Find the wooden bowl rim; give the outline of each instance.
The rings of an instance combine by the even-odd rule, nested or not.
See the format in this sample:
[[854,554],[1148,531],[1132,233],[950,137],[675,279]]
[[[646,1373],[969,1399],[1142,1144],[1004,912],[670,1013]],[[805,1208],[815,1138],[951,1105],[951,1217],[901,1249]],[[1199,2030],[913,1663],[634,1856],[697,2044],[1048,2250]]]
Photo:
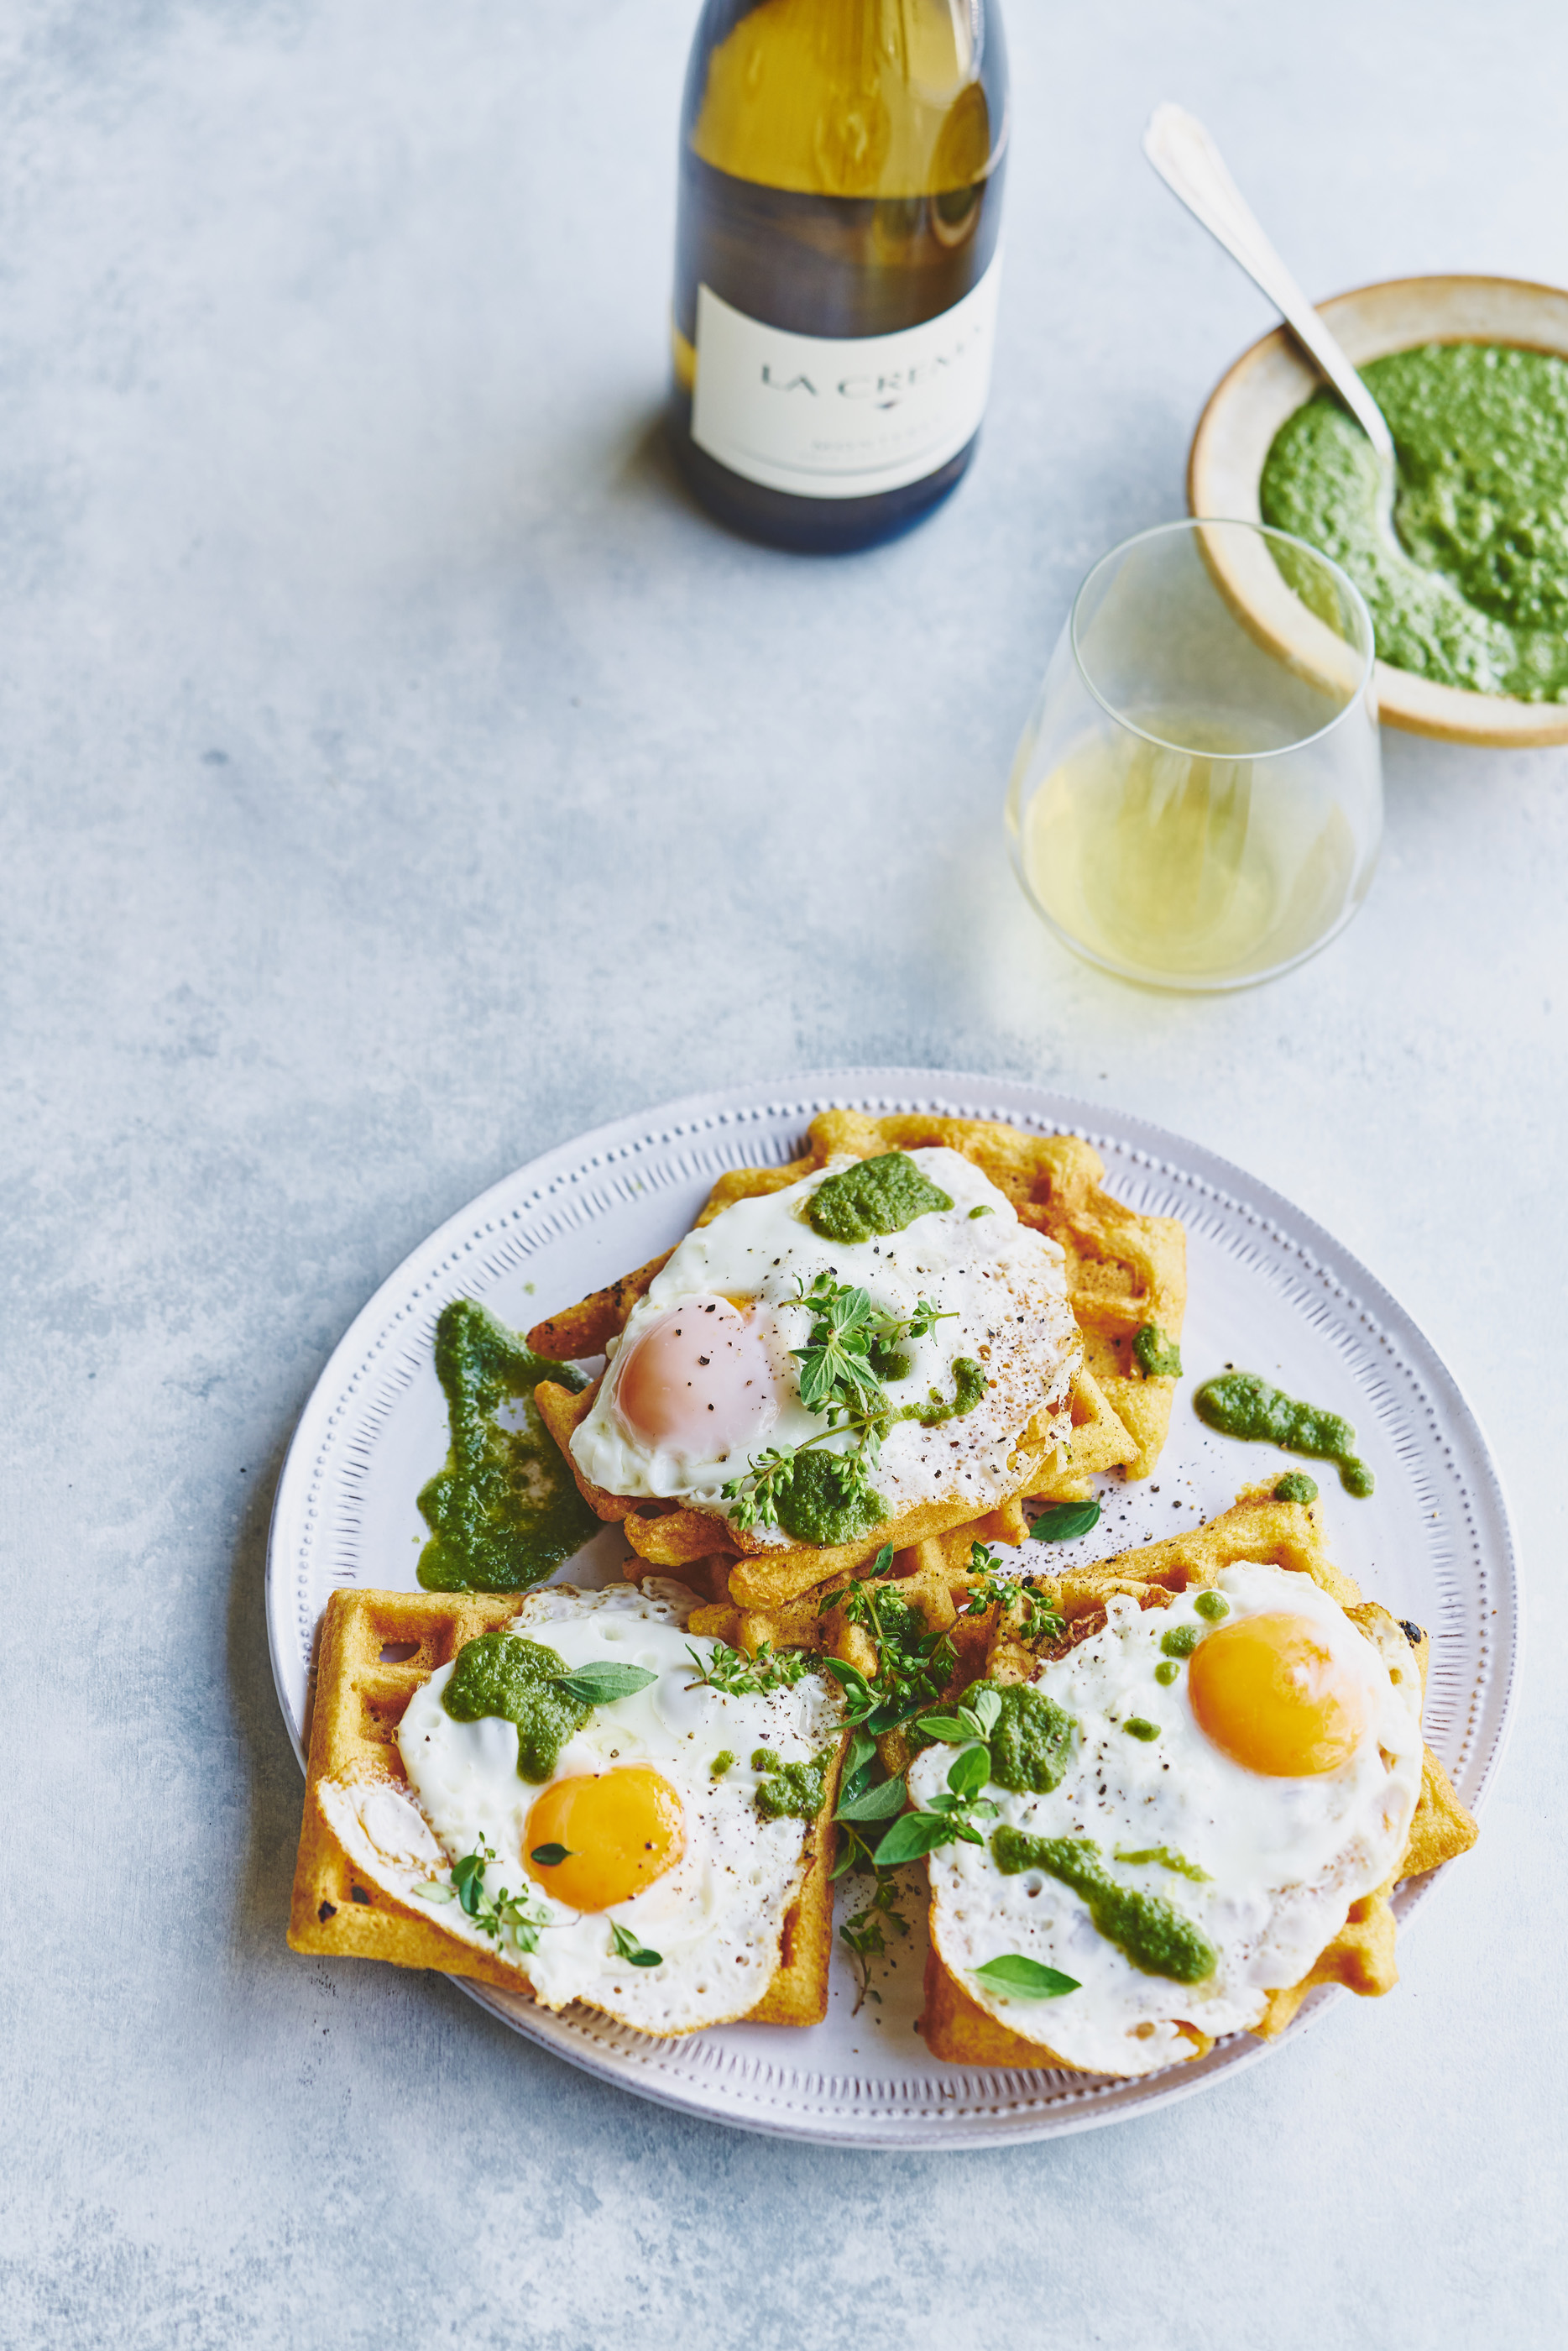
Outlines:
[[[1568,704],[1536,704],[1438,684],[1378,661],[1374,673],[1380,716],[1387,725],[1430,738],[1491,747],[1541,747],[1568,742]],[[1273,359],[1292,362],[1301,385],[1299,406],[1323,381],[1283,324],[1256,340],[1227,370],[1206,402],[1190,444],[1186,483],[1189,511],[1194,517],[1262,521],[1258,493],[1262,457],[1242,512],[1230,497],[1224,514],[1204,501],[1204,482],[1211,479],[1238,434],[1238,413],[1254,372]],[[1542,299],[1564,313],[1556,332],[1539,341],[1510,332],[1509,345],[1568,359],[1568,288],[1540,282],[1479,273],[1420,275],[1374,282],[1336,294],[1316,306],[1329,321],[1415,289],[1441,299],[1444,292],[1487,289]],[[1425,342],[1495,341],[1498,335],[1437,328],[1412,336],[1403,325],[1396,337],[1366,356],[1379,357]],[[1284,408],[1269,426],[1269,442],[1293,409]]]

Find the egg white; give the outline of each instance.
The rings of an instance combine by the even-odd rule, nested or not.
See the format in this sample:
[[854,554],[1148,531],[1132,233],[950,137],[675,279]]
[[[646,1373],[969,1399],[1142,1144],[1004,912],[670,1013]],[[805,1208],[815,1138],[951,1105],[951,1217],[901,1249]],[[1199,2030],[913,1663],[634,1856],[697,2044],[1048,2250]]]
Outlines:
[[[900,1232],[858,1244],[828,1241],[815,1232],[804,1214],[817,1186],[854,1161],[843,1156],[781,1192],[737,1202],[681,1242],[609,1349],[609,1369],[594,1405],[570,1439],[574,1460],[591,1482],[616,1495],[673,1499],[730,1516],[722,1490],[763,1445],[785,1450],[824,1432],[825,1416],[805,1410],[792,1351],[807,1341],[814,1312],[797,1298],[821,1272],[866,1290],[877,1310],[907,1320],[923,1295],[946,1316],[921,1340],[899,1343],[910,1371],[888,1391],[895,1405],[953,1396],[955,1359],[979,1360],[989,1385],[972,1411],[928,1429],[909,1420],[892,1426],[871,1480],[892,1519],[932,1499],[961,1499],[978,1517],[1017,1490],[1023,1439],[1031,1454],[1066,1432],[1069,1389],[1082,1345],[1066,1297],[1065,1259],[1059,1244],[1022,1224],[1007,1197],[964,1155],[943,1147],[908,1154],[924,1176],[953,1200],[951,1209],[924,1213]],[[616,1413],[616,1363],[668,1309],[711,1294],[758,1302],[754,1317],[767,1342],[777,1385],[778,1415],[753,1443],[718,1453],[639,1441]],[[755,1528],[754,1541],[783,1545],[793,1540],[780,1529]],[[830,1438],[828,1449],[847,1450],[850,1437]]]
[[[571,1669],[607,1660],[647,1668],[658,1678],[635,1695],[598,1708],[561,1750],[551,1780],[639,1763],[656,1769],[678,1792],[684,1813],[682,1856],[640,1894],[604,1913],[580,1913],[549,1896],[521,1865],[527,1816],[543,1786],[519,1778],[516,1727],[504,1719],[454,1721],[440,1702],[453,1667],[439,1668],[413,1695],[399,1729],[399,1745],[410,1785],[407,1798],[383,1782],[322,1792],[324,1807],[356,1859],[405,1901],[485,1840],[495,1854],[483,1882],[493,1900],[503,1886],[536,1901],[548,1917],[535,1950],[516,1961],[538,2001],[554,2010],[577,1999],[654,2034],[680,2034],[746,2013],[761,1997],[777,1964],[783,1925],[802,1877],[806,1824],[797,1819],[766,1820],[755,1809],[753,1750],[769,1747],[785,1762],[808,1760],[840,1735],[837,1694],[816,1673],[768,1696],[732,1697],[694,1682],[691,1651],[709,1659],[716,1644],[683,1629],[695,1598],[680,1586],[661,1582],[642,1592],[628,1585],[594,1593],[553,1585],[524,1599],[511,1630],[553,1647]],[[662,1956],[657,1968],[634,1969],[611,1951],[612,1922]],[[429,1912],[442,1928],[493,1953],[496,1948],[452,1901]],[[715,1780],[709,1765],[727,1749],[735,1766]]]
[[[931,1932],[939,1954],[972,2000],[1014,2032],[1042,2041],[1073,2066],[1116,2076],[1144,2074],[1192,2053],[1183,2022],[1214,2037],[1259,2023],[1270,1991],[1300,1982],[1357,1900],[1386,1881],[1403,1849],[1421,1785],[1420,1676],[1401,1633],[1383,1626],[1367,1635],[1306,1575],[1265,1564],[1238,1563],[1218,1577],[1231,1619],[1281,1610],[1311,1618],[1367,1692],[1366,1729],[1355,1752],[1337,1771],[1296,1780],[1254,1774],[1220,1752],[1197,1727],[1183,1669],[1168,1687],[1154,1679],[1163,1635],[1179,1625],[1215,1630],[1195,1609],[1196,1588],[1166,1608],[1141,1612],[1131,1595],[1111,1599],[1104,1629],[1037,1675],[1034,1684],[1079,1724],[1063,1782],[1048,1795],[986,1788],[998,1816],[983,1823],[986,1845],[953,1844],[930,1855]],[[1040,1871],[1004,1877],[990,1855],[989,1836],[1003,1822],[1037,1835],[1093,1838],[1112,1877],[1173,1904],[1193,1919],[1220,1955],[1212,1977],[1194,1987],[1141,1972],[1095,1928],[1083,1897]],[[1011,1999],[974,1978],[974,1969],[1006,1953],[1018,1953],[1075,1979],[1081,1989],[1050,2000]],[[925,1750],[909,1771],[910,1796],[920,1804],[944,1787],[953,1748]],[[1156,1864],[1116,1864],[1117,1849],[1168,1848],[1209,1874],[1202,1885]],[[1130,1715],[1158,1725],[1160,1737],[1145,1743],[1122,1728]]]

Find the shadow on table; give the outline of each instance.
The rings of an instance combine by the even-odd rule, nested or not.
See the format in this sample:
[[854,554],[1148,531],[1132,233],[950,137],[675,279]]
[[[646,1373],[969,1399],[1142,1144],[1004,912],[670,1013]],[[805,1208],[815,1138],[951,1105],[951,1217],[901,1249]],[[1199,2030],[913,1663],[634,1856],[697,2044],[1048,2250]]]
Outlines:
[[234,1552],[226,1626],[227,1678],[244,1784],[249,1796],[245,1848],[237,1868],[233,1937],[249,1959],[262,1949],[283,1957],[303,1793],[303,1779],[279,1707],[270,1667],[265,1603],[267,1541],[272,1506],[290,1438],[286,1434],[273,1447],[265,1476],[254,1480]]

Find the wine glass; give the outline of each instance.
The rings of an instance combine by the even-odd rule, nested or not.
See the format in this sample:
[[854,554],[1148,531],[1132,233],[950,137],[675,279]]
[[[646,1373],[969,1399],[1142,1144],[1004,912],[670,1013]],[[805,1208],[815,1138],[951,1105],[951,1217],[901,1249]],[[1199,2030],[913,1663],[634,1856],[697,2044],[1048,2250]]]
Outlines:
[[1369,886],[1382,831],[1382,790],[1372,623],[1362,594],[1332,559],[1289,534],[1241,520],[1189,519],[1138,534],[1103,557],[1080,587],[1015,757],[1005,812],[1012,861],[1029,900],[1055,934],[1086,959],[1131,980],[1183,990],[1224,990],[1274,977],[1320,949],[1349,922]]

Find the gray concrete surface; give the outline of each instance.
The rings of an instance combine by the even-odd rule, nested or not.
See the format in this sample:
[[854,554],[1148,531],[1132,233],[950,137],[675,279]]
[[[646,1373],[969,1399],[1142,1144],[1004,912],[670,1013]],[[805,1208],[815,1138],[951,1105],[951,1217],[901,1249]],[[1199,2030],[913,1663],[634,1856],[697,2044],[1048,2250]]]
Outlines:
[[[676,99],[695,0],[12,1],[0,16],[0,761],[3,765],[5,1736],[0,2340],[29,2346],[372,2345],[1100,2346],[1247,2351],[1560,2342],[1563,2318],[1562,1443],[1565,753],[1492,756],[1388,739],[1389,838],[1368,906],[1332,954],[1272,988],[1211,1004],[1137,994],[1079,967],[1042,935],[1005,870],[998,808],[1010,750],[1075,578],[1116,536],[1178,513],[1186,441],[1204,392],[1267,313],[1147,174],[1135,144],[1147,106],[1173,95],[1207,115],[1309,288],[1466,267],[1568,281],[1563,173],[1568,16],[1544,0],[1326,0],[1308,15],[1222,0],[1011,6],[1018,126],[997,383],[982,455],[959,499],[906,544],[831,566],[755,551],[716,532],[676,492],[659,443]],[[729,1079],[871,1060],[1023,1072],[1197,1134],[1295,1197],[1376,1269],[1445,1349],[1495,1440],[1517,1511],[1536,1628],[1521,1720],[1481,1841],[1407,1941],[1401,1988],[1172,2114],[1054,2145],[958,2158],[857,2158],[731,2135],[611,2092],[515,2040],[441,1982],[291,1958],[282,1938],[300,1787],[268,1680],[260,1604],[267,1503],[289,1428],[335,1339],[370,1290],[431,1224],[532,1152],[626,1109]]]

